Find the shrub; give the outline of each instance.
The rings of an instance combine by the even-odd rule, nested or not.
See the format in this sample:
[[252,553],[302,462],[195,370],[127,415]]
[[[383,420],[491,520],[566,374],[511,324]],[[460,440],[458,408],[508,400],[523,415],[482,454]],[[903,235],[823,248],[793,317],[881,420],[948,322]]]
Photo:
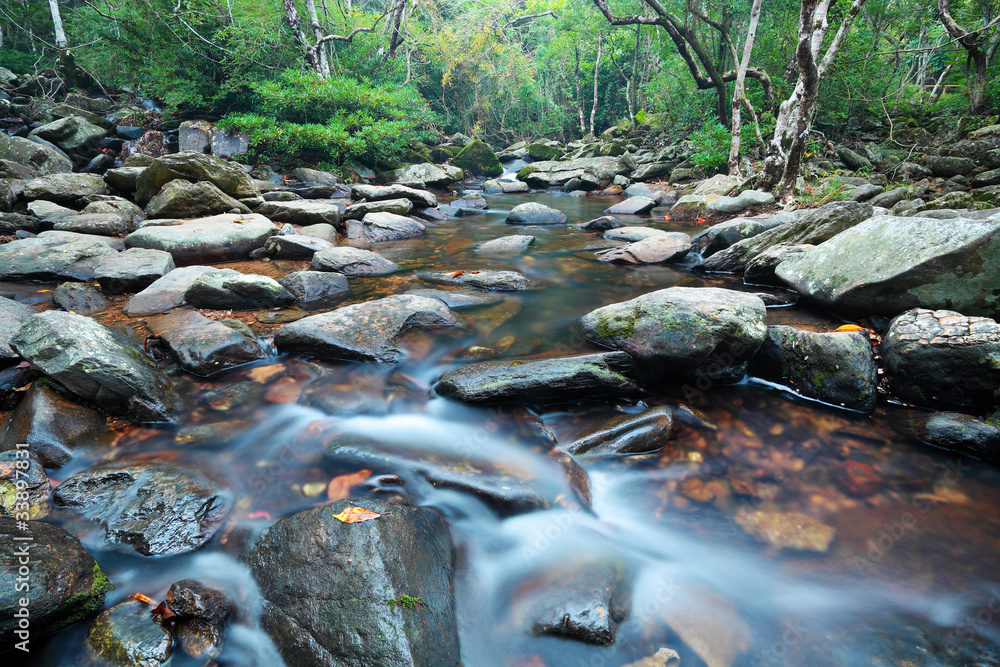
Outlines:
[[691,140],[695,151],[690,160],[701,167],[708,173],[716,173],[726,168],[728,160],[729,151],[732,137],[727,129],[718,123],[709,121],[705,123],[701,129],[692,133]]

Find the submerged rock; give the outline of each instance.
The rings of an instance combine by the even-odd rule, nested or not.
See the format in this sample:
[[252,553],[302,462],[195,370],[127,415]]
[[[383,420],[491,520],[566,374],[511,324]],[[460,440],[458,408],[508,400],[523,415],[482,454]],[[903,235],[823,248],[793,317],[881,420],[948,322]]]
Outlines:
[[[453,665],[459,662],[459,647],[452,588],[452,549],[447,522],[432,509],[389,504],[372,498],[339,501],[277,521],[260,538],[247,560],[265,598],[262,624],[280,650],[287,665],[342,665],[353,667],[376,665]],[[353,504],[383,514],[373,520],[347,525],[333,516]],[[333,591],[326,595],[317,595],[317,591]]]
[[97,468],[78,474],[61,483],[52,497],[56,505],[73,509],[100,523],[105,530],[107,540],[112,543],[129,545],[138,553],[149,556],[179,554],[196,549],[209,541],[225,519],[234,503],[231,493],[197,468],[156,461],[115,468]]
[[164,315],[147,319],[146,324],[152,333],[160,338],[173,354],[182,368],[196,375],[207,376],[223,370],[264,358],[268,354],[247,326],[235,320],[213,320],[196,311],[188,309],[178,309]]
[[967,317],[954,311],[915,309],[902,314],[893,320],[883,340],[882,351],[885,370],[893,394],[906,401],[926,407],[949,406],[966,408],[991,407],[996,404],[996,393],[1000,388],[1000,326],[995,320],[979,317]]
[[623,222],[613,216],[608,215],[590,220],[586,222],[577,224],[577,228],[588,231],[604,231],[625,226]]
[[415,296],[427,297],[441,300],[450,310],[457,310],[497,304],[505,301],[502,296],[496,295],[473,289],[456,289],[452,290],[412,288],[406,293]]
[[398,265],[375,252],[358,248],[343,246],[317,252],[312,257],[311,268],[316,271],[328,271],[341,273],[347,276],[357,276],[380,275],[394,272],[399,270]]
[[596,255],[601,261],[613,263],[636,264],[649,264],[674,262],[684,258],[691,249],[691,240],[689,235],[677,232],[653,235],[643,240],[597,252]]
[[284,326],[275,336],[274,342],[279,351],[307,355],[329,360],[394,362],[406,355],[396,344],[396,339],[411,328],[459,326],[459,322],[447,307],[436,299],[407,295],[396,295],[389,297],[343,307],[333,311],[304,318]]
[[800,330],[787,326],[768,327],[766,339],[751,364],[750,372],[754,376],[786,385],[801,395],[831,404],[870,413],[875,407],[878,369],[868,337],[864,332],[836,332],[822,333]]
[[510,291],[528,290],[529,285],[529,279],[518,272],[510,271],[481,270],[469,271],[461,270],[452,272],[436,272],[425,275],[426,279],[435,283],[465,285],[487,290]]
[[89,630],[86,641],[88,647],[99,656],[117,667],[157,667],[169,661],[173,649],[171,634],[164,626],[156,622],[147,604],[130,599],[103,612],[94,621]]
[[734,520],[744,531],[761,541],[778,549],[786,549],[796,551],[827,552],[836,531],[831,527],[811,517],[795,512],[780,512],[754,511],[736,514]]
[[743,377],[747,361],[756,353],[766,336],[766,310],[763,302],[756,296],[724,289],[674,287],[645,294],[629,301],[605,306],[589,313],[580,320],[581,332],[585,338],[603,346],[622,350],[661,371],[674,371],[706,377],[719,381],[737,381]]
[[510,235],[484,242],[478,245],[475,252],[486,253],[492,253],[515,252],[525,249],[534,243],[536,237],[529,235]]
[[[15,644],[26,639],[33,641],[96,613],[104,604],[105,595],[112,589],[111,583],[79,540],[61,528],[41,521],[31,523],[28,531],[20,527],[14,518],[0,517],[0,580],[5,584],[0,593],[0,650],[14,649]],[[31,562],[28,584],[30,588],[30,627],[24,637],[18,637],[20,602],[26,593],[16,590],[15,582],[22,564],[19,560],[26,543],[14,538],[23,537],[29,532],[33,540],[27,549]]]
[[664,406],[658,406],[636,414],[623,414],[600,424],[579,435],[566,449],[575,456],[601,456],[623,454],[638,454],[651,453],[664,448],[672,433],[673,427],[673,414],[671,408]]
[[561,358],[518,361],[493,361],[471,364],[445,373],[434,386],[435,392],[442,396],[469,403],[493,403],[514,402],[532,404],[547,404],[635,397],[643,393],[637,379],[637,371],[631,356],[618,352],[612,352]]
[[175,408],[175,400],[168,380],[138,345],[115,334],[107,328],[88,317],[56,311],[49,311],[29,317],[11,342],[12,347],[22,357],[69,391],[113,414],[139,421],[170,421]]

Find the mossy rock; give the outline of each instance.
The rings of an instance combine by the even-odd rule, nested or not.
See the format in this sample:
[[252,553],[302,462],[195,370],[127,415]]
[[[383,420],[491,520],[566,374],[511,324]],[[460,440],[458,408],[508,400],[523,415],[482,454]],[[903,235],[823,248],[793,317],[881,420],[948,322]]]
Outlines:
[[487,144],[479,140],[473,140],[452,159],[452,165],[460,167],[465,170],[481,176],[500,176],[503,172],[501,164],[496,156]]

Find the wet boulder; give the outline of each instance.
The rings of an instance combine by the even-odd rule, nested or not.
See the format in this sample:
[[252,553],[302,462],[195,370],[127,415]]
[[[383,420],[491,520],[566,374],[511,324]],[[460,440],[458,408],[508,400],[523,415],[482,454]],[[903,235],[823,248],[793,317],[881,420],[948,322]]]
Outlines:
[[830,404],[869,413],[875,407],[878,369],[868,336],[863,332],[811,332],[787,326],[768,327],[766,339],[751,364],[750,371],[753,376],[788,386],[801,395]]
[[477,245],[476,252],[483,253],[496,253],[517,252],[525,249],[534,243],[536,237],[529,235],[511,235],[490,240]]
[[793,221],[797,216],[793,213],[781,213],[771,216],[762,216],[746,218],[737,218],[714,225],[699,234],[692,239],[693,248],[703,256],[707,257],[740,241],[749,238],[785,223]]
[[147,604],[138,601],[128,600],[101,613],[93,622],[88,632],[86,644],[92,651],[115,667],[156,667],[169,662],[173,649],[171,633],[165,627],[156,621]]
[[294,295],[298,304],[304,307],[332,305],[346,298],[350,290],[346,276],[339,273],[320,271],[298,271],[290,274],[279,281],[282,286]]
[[462,270],[451,272],[433,272],[423,276],[429,281],[442,284],[464,285],[486,290],[509,291],[518,291],[528,289],[530,281],[522,274],[512,271],[481,270],[467,271]]
[[155,281],[131,298],[124,308],[125,313],[134,317],[149,315],[165,312],[185,304],[184,298],[187,291],[196,280],[204,274],[222,270],[207,266],[189,266],[174,269]]
[[490,147],[484,142],[480,140],[473,140],[460,150],[451,160],[451,164],[477,176],[499,176],[504,172],[501,163]]
[[673,430],[673,414],[671,408],[664,406],[657,406],[636,414],[622,414],[599,424],[578,435],[566,448],[572,455],[585,457],[652,453],[665,448]]
[[750,285],[769,285],[783,287],[784,283],[775,274],[776,269],[782,262],[798,256],[810,250],[816,246],[808,244],[779,243],[763,251],[747,263],[744,273],[744,283]]
[[600,251],[595,254],[599,260],[604,262],[626,264],[650,264],[676,262],[684,258],[691,249],[691,239],[687,234],[676,232],[653,235],[643,240]]
[[269,201],[257,209],[257,213],[264,216],[273,221],[302,225],[327,224],[339,226],[342,216],[342,207],[332,201],[314,200],[299,200],[297,201]]
[[62,467],[72,459],[77,449],[93,446],[107,430],[107,419],[101,412],[91,407],[78,404],[55,390],[44,380],[36,380],[29,388],[11,415],[11,419],[0,443],[0,451],[16,450],[18,444],[26,443],[30,451],[37,455],[46,468],[56,469]]
[[232,493],[218,481],[207,476],[201,469],[167,462],[154,461],[119,467],[96,468],[77,474],[61,483],[53,495],[54,505],[75,510],[101,525],[109,542],[131,546],[138,553],[148,556],[181,554],[196,549],[210,540],[227,516],[233,504]]
[[32,315],[37,313],[38,309],[33,306],[15,301],[4,297],[0,297],[0,361],[7,361],[17,359],[18,355],[10,348],[10,340],[17,332],[25,320]]
[[409,217],[386,212],[377,212],[375,213],[367,213],[361,221],[351,220],[346,222],[347,237],[375,243],[418,237],[422,235],[427,227],[421,222]]
[[384,186],[364,184],[351,185],[351,197],[356,200],[379,201],[403,198],[409,199],[415,206],[425,208],[433,208],[439,204],[435,196],[429,192],[398,184]]
[[74,151],[87,149],[108,135],[108,130],[95,124],[80,116],[72,115],[45,124],[32,130],[28,137],[37,137],[53,144],[66,151]]
[[476,193],[464,194],[460,199],[453,200],[450,205],[457,208],[472,209],[483,211],[489,210],[489,203],[483,195]]
[[71,215],[64,217],[54,223],[53,230],[104,236],[117,236],[126,234],[132,226],[118,214],[100,213]]
[[587,231],[605,231],[625,226],[623,222],[613,216],[607,215],[576,225],[579,229]]
[[605,231],[603,238],[614,241],[638,242],[656,236],[661,236],[669,232],[651,227],[635,226],[618,226]]
[[144,207],[162,190],[164,185],[173,180],[182,179],[192,182],[207,181],[212,183],[225,194],[236,199],[259,196],[260,192],[250,175],[238,166],[209,155],[191,151],[184,151],[174,154],[164,155],[153,160],[138,177],[136,181],[136,202]]
[[[432,509],[390,504],[373,498],[339,501],[277,521],[260,538],[247,559],[265,600],[262,624],[280,650],[286,664],[365,666],[373,665],[401,665],[430,666],[458,664],[460,657],[452,588],[452,549],[447,522]],[[354,504],[382,514],[373,520],[351,524],[341,522],[333,516]],[[343,593],[317,596],[321,590]]]
[[730,273],[742,271],[746,263],[768,248],[780,243],[817,244],[832,238],[837,235],[871,217],[873,213],[872,204],[849,201],[830,203],[801,216],[789,223],[781,225],[740,241],[710,256],[696,267],[701,271]]
[[131,248],[122,252],[103,256],[95,271],[95,277],[103,290],[109,294],[136,293],[142,291],[175,269],[172,255],[164,251],[139,248]]
[[177,309],[163,315],[147,319],[146,324],[150,331],[164,342],[182,368],[196,375],[208,376],[220,371],[264,358],[268,354],[247,326],[235,320],[213,320],[192,309]]
[[250,209],[239,201],[221,191],[216,185],[208,181],[192,182],[182,179],[176,179],[166,183],[160,191],[146,204],[145,213],[149,219],[168,218],[195,218],[227,213],[235,213],[250,214]]
[[148,226],[129,234],[125,239],[125,246],[158,250],[169,252],[177,265],[242,260],[247,259],[252,251],[263,246],[267,239],[278,233],[278,227],[262,216],[257,214],[243,215],[223,214],[165,226]]
[[633,196],[612,206],[604,211],[606,215],[612,216],[619,215],[637,215],[647,213],[656,206],[656,201],[648,197],[639,195],[640,196]]
[[997,403],[997,392],[1000,387],[1000,325],[992,319],[981,317],[968,317],[957,312],[941,310],[914,309],[904,313],[893,320],[883,340],[882,351],[883,360],[892,393],[905,401],[926,407],[949,406],[963,408],[991,407]]
[[383,212],[403,216],[407,215],[413,208],[412,202],[407,198],[398,198],[368,202],[358,202],[348,206],[344,213],[344,219],[351,220],[360,220],[370,213],[379,213]]
[[317,252],[312,256],[311,269],[317,271],[327,271],[341,273],[347,276],[358,276],[381,275],[398,271],[399,267],[393,262],[373,251],[344,246],[332,248]]
[[458,326],[459,322],[447,307],[441,301],[412,295],[397,295],[342,307],[333,311],[307,317],[286,325],[275,334],[274,343],[279,351],[333,360],[358,361],[394,362],[406,355],[397,345],[395,340],[411,328],[432,328]]
[[184,294],[184,302],[198,308],[222,310],[254,310],[286,306],[295,301],[295,296],[273,279],[262,275],[245,274],[229,269],[222,269],[218,271],[207,272],[197,277]]
[[32,521],[45,518],[51,512],[51,485],[43,464],[37,455],[29,450],[16,449],[0,452],[0,516],[22,517]]
[[934,446],[994,462],[1000,461],[1000,427],[995,423],[979,420],[969,415],[953,412],[934,412],[919,419],[917,435]]
[[711,213],[720,214],[734,214],[739,213],[749,208],[757,206],[765,206],[774,202],[774,196],[768,192],[753,190],[745,190],[735,197],[721,196],[708,202],[706,206],[706,210]]
[[[14,518],[0,517],[0,579],[3,583],[0,596],[0,651],[14,649],[16,644],[27,639],[33,641],[96,613],[104,604],[105,595],[112,589],[111,583],[79,540],[61,528],[41,521],[29,523],[28,531],[22,530]],[[15,581],[23,564],[18,561],[23,558],[22,551],[30,555],[31,564],[28,584],[30,588],[30,604],[27,608],[31,625],[23,637],[18,637],[19,619],[18,614],[23,614],[20,602],[26,594],[16,590]],[[30,543],[15,540],[27,533],[33,538]]]
[[35,235],[40,229],[41,220],[31,215],[26,215],[19,213],[14,213],[0,212],[0,235],[12,236],[27,232]]
[[298,234],[280,235],[269,237],[263,248],[263,254],[269,257],[281,259],[310,259],[315,253],[336,247],[334,243],[316,237]]
[[642,394],[636,367],[630,355],[618,352],[612,352],[560,358],[518,361],[493,361],[470,364],[445,373],[434,386],[435,392],[442,396],[464,402],[487,404],[510,402],[545,405],[591,400],[609,400],[634,397]]
[[970,315],[1000,315],[1000,296],[996,288],[1000,281],[1000,220],[940,220],[925,218],[878,216],[862,223],[807,251],[780,264],[776,270],[777,277],[795,290],[836,311],[851,314],[892,316],[914,307],[954,310]]
[[187,655],[197,658],[218,657],[224,625],[235,607],[222,591],[208,587],[194,579],[186,579],[172,584],[164,600],[171,612],[176,634],[181,647]]
[[73,164],[67,155],[54,146],[19,137],[8,136],[4,133],[0,133],[0,158],[32,169],[43,175],[72,172]]
[[738,381],[744,376],[746,365],[762,344],[766,335],[766,313],[764,303],[756,296],[724,289],[673,287],[645,294],[628,301],[609,305],[588,313],[580,321],[581,332],[586,339],[603,346],[622,350],[655,370],[684,373],[719,381]]
[[526,202],[516,206],[511,210],[506,219],[507,224],[518,225],[553,225],[566,223],[567,217],[561,211],[536,202]]
[[91,316],[108,308],[111,304],[110,300],[102,293],[100,289],[91,284],[67,282],[59,285],[52,293],[53,303],[66,311],[82,315]]
[[55,311],[47,311],[28,318],[11,342],[11,347],[23,358],[66,389],[112,414],[127,417],[136,421],[169,421],[173,415],[175,399],[168,380],[138,345],[113,333],[110,329],[85,316]]
[[108,192],[102,176],[91,174],[58,173],[39,177],[27,182],[22,193],[22,198],[29,200],[35,200],[39,199],[61,204],[71,204],[88,195],[106,195]]

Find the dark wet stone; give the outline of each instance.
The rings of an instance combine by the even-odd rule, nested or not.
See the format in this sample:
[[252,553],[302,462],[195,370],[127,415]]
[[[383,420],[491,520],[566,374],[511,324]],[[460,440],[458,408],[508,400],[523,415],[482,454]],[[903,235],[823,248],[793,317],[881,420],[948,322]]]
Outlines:
[[146,323],[151,332],[163,340],[182,368],[196,375],[207,376],[223,370],[264,358],[267,354],[255,335],[243,324],[234,320],[213,320],[194,310],[186,309],[176,309],[164,315],[147,319]]
[[457,285],[465,285],[487,290],[511,291],[527,290],[530,281],[523,275],[517,272],[511,271],[480,270],[469,271],[435,272],[420,276],[432,282]]
[[387,212],[376,212],[365,214],[362,220],[348,220],[345,224],[348,238],[362,240],[374,243],[404,239],[422,236],[426,228],[423,223],[410,217]]
[[94,278],[97,267],[103,256],[116,251],[105,243],[89,239],[71,239],[55,236],[27,238],[0,245],[0,280],[28,280],[51,281],[68,279],[81,280],[90,280]]
[[91,316],[108,308],[111,304],[110,300],[102,293],[100,289],[91,284],[67,282],[60,285],[53,291],[52,296],[53,303],[66,311],[82,315]]
[[491,361],[472,364],[445,373],[434,387],[435,392],[444,397],[471,403],[491,403],[514,402],[532,404],[547,404],[594,400],[610,400],[641,395],[642,391],[636,379],[637,371],[631,357],[624,353],[612,352],[572,357],[518,361]]
[[347,278],[343,274],[323,271],[300,271],[289,274],[278,283],[295,296],[298,304],[305,306],[324,306],[333,305],[346,298],[350,290]]
[[179,642],[186,655],[198,658],[217,656],[222,639],[223,626],[233,610],[233,603],[227,599],[222,591],[210,588],[193,579],[186,579],[172,584],[165,599],[169,609],[176,615],[172,617]]
[[624,414],[610,419],[579,435],[566,449],[575,456],[601,456],[621,454],[640,454],[658,451],[666,446],[673,430],[673,414],[671,408],[664,406],[658,406],[636,414]]
[[138,248],[132,248],[113,255],[106,255],[101,261],[95,271],[95,276],[102,289],[111,294],[115,294],[140,292],[176,268],[171,255],[163,251]]
[[162,462],[149,462],[124,467],[93,469],[76,475],[61,483],[52,497],[57,506],[71,508],[100,523],[105,530],[107,540],[112,543],[129,545],[137,552],[144,555],[172,555],[194,550],[210,540],[225,519],[233,503],[232,494],[197,468]]
[[[388,504],[374,498],[339,501],[278,521],[261,536],[247,560],[266,600],[262,623],[289,665],[339,665],[362,667],[373,665],[455,665],[460,658],[452,589],[452,549],[447,522],[431,509]],[[343,524],[332,516],[353,504],[385,514],[373,520],[354,524]],[[317,597],[319,590],[334,592]]]
[[915,309],[906,312],[893,320],[883,341],[882,352],[885,370],[893,394],[908,402],[927,407],[983,408],[995,406],[1000,383],[1000,368],[996,362],[1000,355],[1000,326],[992,318],[968,317],[954,311]]
[[16,359],[18,355],[10,348],[10,341],[20,328],[25,319],[38,312],[38,308],[0,296],[0,360],[9,360]]
[[515,206],[506,217],[506,223],[514,225],[552,225],[565,223],[567,219],[566,215],[556,209],[534,202],[527,202]]
[[12,213],[0,212],[0,235],[13,235],[20,231],[35,233],[39,232],[41,228],[39,219],[33,216],[16,213]]
[[273,279],[265,276],[245,274],[229,269],[223,269],[218,271],[204,273],[197,278],[184,293],[184,301],[197,308],[225,310],[252,310],[286,306],[295,301],[295,296]]
[[395,340],[409,329],[417,327],[451,327],[459,324],[448,308],[439,300],[407,295],[398,295],[343,307],[330,312],[311,316],[284,326],[276,335],[274,341],[279,351],[334,360],[395,362],[406,354],[396,345]]
[[835,405],[869,413],[875,407],[878,369],[868,336],[863,332],[811,332],[787,326],[768,327],[766,339],[751,364],[750,371],[752,375],[788,386],[801,395]]
[[85,213],[64,217],[57,221],[53,226],[53,230],[74,232],[84,234],[104,236],[117,236],[126,234],[129,230],[130,225],[118,214],[106,213]]
[[11,341],[12,348],[22,357],[69,391],[114,415],[124,416],[137,421],[170,421],[175,408],[175,400],[168,380],[138,345],[115,334],[108,328],[85,316],[55,311],[48,311],[30,317]]
[[982,421],[965,414],[950,412],[936,412],[927,417],[923,424],[922,436],[927,441],[936,446],[970,455],[993,462],[1000,461],[1000,428],[995,424]]
[[534,575],[531,579],[519,586],[511,605],[513,615],[520,619],[525,629],[536,635],[552,635],[603,646],[614,643],[616,627],[627,615],[629,606],[627,586],[624,582],[625,567],[623,563],[611,557],[578,558],[558,564]]
[[334,243],[320,238],[299,234],[273,236],[268,239],[263,248],[263,252],[266,256],[283,259],[310,259],[315,253],[335,247]]
[[744,283],[750,285],[761,285],[784,286],[784,282],[775,275],[775,269],[784,261],[797,256],[815,247],[808,244],[779,243],[763,251],[747,263],[744,273]]
[[[30,639],[29,648],[33,648],[35,640],[94,614],[103,607],[105,595],[113,587],[92,557],[76,538],[61,528],[41,521],[30,523],[29,530],[32,540],[29,549],[31,564],[29,577],[30,595]],[[21,607],[19,603],[25,592],[16,591],[15,582],[21,565],[19,552],[25,543],[14,540],[26,534],[13,518],[0,517],[0,607],[0,651],[10,649],[21,640],[15,633],[19,620],[15,615]]]
[[683,259],[691,249],[691,238],[686,234],[677,232],[654,235],[643,240],[600,251],[595,254],[599,260],[610,263],[631,264],[649,264],[674,262]]
[[45,380],[39,380],[33,383],[11,415],[11,419],[0,445],[0,451],[15,450],[18,443],[28,443],[30,451],[36,453],[46,468],[59,468],[69,462],[78,448],[90,446],[107,430],[107,418],[98,410],[75,403],[51,388]]
[[576,225],[580,229],[588,231],[604,231],[625,226],[625,223],[610,215],[607,215]]
[[313,255],[311,266],[312,270],[337,272],[349,276],[381,275],[394,272],[400,269],[397,265],[376,252],[344,246],[318,252]]
[[468,289],[458,289],[452,290],[413,288],[406,293],[415,296],[427,297],[441,300],[450,310],[456,310],[496,304],[504,301],[503,297],[478,290]]
[[46,517],[50,511],[51,485],[44,466],[36,454],[28,450],[9,450],[0,452],[0,515],[15,516],[22,513],[27,515],[27,520],[38,520]]
[[746,363],[761,345],[766,335],[766,311],[763,302],[756,296],[725,289],[673,287],[645,294],[629,301],[609,305],[590,312],[581,319],[580,328],[584,337],[600,345],[625,351],[640,361],[650,365],[650,371],[680,372],[724,382],[737,381],[744,376]]
[[86,642],[88,647],[98,655],[117,667],[156,667],[169,661],[172,651],[172,639],[169,631],[154,620],[154,616],[150,613],[151,607],[145,603],[129,600],[102,612],[93,622],[88,633]]
[[163,226],[147,226],[128,235],[125,239],[125,246],[168,251],[178,265],[185,265],[240,260],[246,259],[252,251],[263,246],[266,240],[278,232],[277,226],[259,214],[239,215],[224,214]]
[[536,237],[528,235],[512,235],[502,237],[481,243],[476,249],[476,252],[485,253],[491,253],[514,252],[525,249],[534,243]]

